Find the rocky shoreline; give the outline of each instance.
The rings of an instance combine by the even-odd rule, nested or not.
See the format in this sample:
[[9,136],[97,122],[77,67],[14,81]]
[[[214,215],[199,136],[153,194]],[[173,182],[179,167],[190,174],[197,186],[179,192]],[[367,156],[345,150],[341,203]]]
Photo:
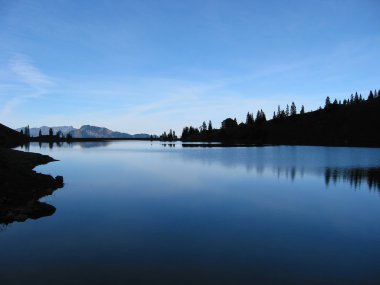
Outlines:
[[29,153],[0,147],[0,224],[8,224],[16,221],[20,222],[29,219],[36,219],[45,216],[53,215],[56,210],[54,206],[39,201],[39,199],[45,196],[50,195],[57,189],[63,187],[63,176],[54,177],[36,172],[33,168],[40,165],[55,161],[54,159],[48,156],[35,153]]

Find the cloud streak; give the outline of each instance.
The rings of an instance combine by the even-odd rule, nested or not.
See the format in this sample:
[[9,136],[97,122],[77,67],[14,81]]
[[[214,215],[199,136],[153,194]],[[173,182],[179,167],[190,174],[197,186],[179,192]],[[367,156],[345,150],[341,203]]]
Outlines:
[[31,99],[39,98],[48,92],[50,88],[54,86],[54,82],[53,79],[44,73],[32,63],[32,62],[28,56],[21,54],[13,54],[8,61],[8,65],[7,66],[2,74],[7,74],[6,81],[8,82],[4,82],[0,85],[7,90],[8,99],[2,103],[3,106],[0,110],[0,117],[8,117],[17,107]]
[[53,85],[53,82],[51,78],[40,71],[37,67],[33,65],[31,61],[27,56],[19,54],[14,54],[9,61],[9,67],[12,72],[16,75],[19,80],[25,83],[31,87],[38,89],[43,89]]

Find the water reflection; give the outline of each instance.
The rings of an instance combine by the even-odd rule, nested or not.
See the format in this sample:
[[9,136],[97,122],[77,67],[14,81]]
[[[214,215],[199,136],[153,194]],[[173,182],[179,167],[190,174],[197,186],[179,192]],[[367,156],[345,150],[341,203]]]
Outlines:
[[[380,256],[380,228],[376,225],[380,216],[379,199],[366,191],[344,191],[351,184],[366,190],[368,183],[377,189],[379,184],[380,151],[375,149],[279,147],[267,148],[188,148],[163,146],[161,142],[116,142],[106,148],[89,151],[77,147],[74,151],[61,147],[47,152],[62,162],[45,166],[43,172],[62,173],[67,181],[69,191],[63,191],[52,200],[59,210],[54,216],[39,223],[29,223],[13,227],[1,236],[3,262],[0,261],[0,279],[10,284],[22,284],[34,279],[37,271],[40,284],[51,284],[63,279],[65,284],[80,283],[147,284],[308,284],[312,279],[314,284],[379,284],[377,263]],[[340,191],[326,191],[325,181],[332,188]],[[31,144],[31,151],[38,151],[38,145]]]
[[195,160],[207,165],[220,165],[227,168],[245,168],[248,173],[253,173],[261,176],[266,175],[270,177],[285,178],[293,181],[298,178],[302,178],[306,175],[318,176],[325,179],[326,187],[331,183],[346,183],[357,189],[364,184],[368,186],[369,190],[375,189],[380,192],[380,150],[376,149],[354,148],[335,148],[313,147],[242,147],[240,148],[192,148],[185,151],[181,152],[182,159],[186,161]]
[[[331,182],[335,184],[340,183],[348,183],[352,187],[356,189],[361,187],[364,183],[367,185],[369,190],[376,190],[380,192],[380,168],[336,168],[316,169],[301,168],[297,169],[296,167],[284,167],[282,168],[278,167],[272,169],[272,173],[275,174],[278,179],[284,177],[293,181],[297,178],[303,178],[305,174],[310,174],[319,176],[324,177],[326,186],[330,186]],[[261,166],[257,166],[256,168],[249,168],[248,171],[250,172],[255,171],[256,174],[263,175],[266,173],[265,168]]]
[[161,145],[164,147],[168,146],[169,147],[176,147],[176,144],[174,143],[162,143]]
[[26,150],[25,151],[29,152],[30,147],[30,143],[25,143],[27,144],[23,144],[18,147],[22,150]]
[[335,184],[341,181],[348,182],[352,187],[356,188],[360,187],[365,182],[370,190],[376,190],[380,193],[380,168],[351,168],[346,169],[332,168],[327,168],[325,171],[325,182],[327,186],[331,183],[331,181]]
[[[158,145],[162,148],[170,148],[175,156],[179,157],[185,163],[192,161],[196,161],[206,165],[220,165],[226,168],[245,168],[248,173],[254,173],[258,175],[265,175],[273,177],[290,179],[292,181],[311,175],[318,176],[325,180],[326,187],[331,183],[345,183],[350,185],[355,188],[359,188],[363,185],[367,185],[370,190],[375,189],[380,191],[380,149],[332,147],[293,147],[280,146],[272,147],[221,147],[217,144],[220,147],[198,147],[199,144],[182,144],[170,142],[157,142],[157,144],[150,142],[143,151],[152,151],[152,148]],[[80,142],[62,143],[58,142],[50,143],[39,143],[40,149],[57,147],[60,148],[73,148],[77,146],[83,149],[108,147],[112,145],[126,144],[130,150],[142,151],[139,149],[134,149],[132,144],[128,142],[98,141],[100,142]],[[29,151],[29,145],[24,145],[25,150]]]
[[[84,149],[91,148],[96,148],[105,147],[111,144],[111,142],[109,141],[89,142],[62,142],[56,141],[58,142],[36,142],[31,144],[38,144],[40,150],[41,149],[48,149],[46,148],[53,149],[54,147],[63,148],[72,148],[76,146],[80,146],[79,147]],[[30,151],[30,143],[28,143],[20,146],[19,148],[28,152]]]
[[10,225],[6,224],[0,224],[0,232],[1,232],[5,231],[8,227]]
[[80,147],[85,149],[90,148],[94,148],[105,147],[111,144],[111,142],[107,141],[103,141],[99,142],[84,142],[78,143],[80,142],[75,142],[69,143],[74,146],[79,145]]
[[[376,190],[380,192],[380,168],[334,168],[318,169],[314,169],[302,168],[298,169],[295,167],[287,167],[281,168],[277,167],[279,168],[273,169],[273,173],[275,173],[277,178],[284,177],[293,181],[297,178],[303,178],[305,174],[311,174],[319,176],[324,177],[326,186],[330,186],[331,182],[334,184],[341,183],[348,183],[352,187],[356,189],[361,187],[364,183],[368,186],[369,190]],[[258,167],[255,169],[257,174],[264,175],[264,167]],[[255,168],[250,168],[250,172]]]

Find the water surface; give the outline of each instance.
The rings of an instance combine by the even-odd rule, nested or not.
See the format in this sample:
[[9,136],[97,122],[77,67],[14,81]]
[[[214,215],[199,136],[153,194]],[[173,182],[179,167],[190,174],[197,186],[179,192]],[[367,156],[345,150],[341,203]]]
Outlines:
[[55,206],[57,210],[53,216],[2,227],[0,234],[0,284],[268,284],[380,284],[380,201],[379,188],[380,149],[354,148],[294,147],[181,148],[181,144],[164,146],[161,142],[124,142],[75,144],[50,147],[33,143],[29,150],[49,155],[61,161],[37,167],[38,171],[64,177],[65,187],[42,200]]

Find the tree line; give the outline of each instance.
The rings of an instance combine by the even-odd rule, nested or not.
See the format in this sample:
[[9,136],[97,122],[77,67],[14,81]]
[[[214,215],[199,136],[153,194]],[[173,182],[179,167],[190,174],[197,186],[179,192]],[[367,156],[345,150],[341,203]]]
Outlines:
[[286,122],[287,125],[295,121],[291,118],[296,118],[302,120],[302,118],[308,120],[308,123],[312,123],[310,120],[311,116],[318,122],[317,114],[327,114],[334,110],[344,109],[351,110],[349,106],[356,106],[362,103],[370,104],[375,101],[380,101],[380,91],[371,90],[366,99],[362,95],[357,92],[342,100],[332,99],[328,96],[326,97],[324,107],[320,107],[314,111],[305,112],[305,108],[302,104],[299,111],[295,103],[287,104],[285,108],[278,106],[277,111],[273,112],[273,116],[271,120],[267,121],[267,117],[263,110],[259,109],[254,117],[253,113],[248,112],[246,116],[245,122],[238,123],[236,119],[228,118],[223,121],[219,129],[213,127],[211,119],[207,125],[205,120],[199,127],[189,126],[184,127],[180,138],[185,141],[193,141],[197,140],[201,141],[246,140],[246,141],[264,138],[266,133],[270,131],[270,127],[277,122]]
[[[47,135],[43,135],[41,129],[39,130],[39,134],[37,138],[41,139],[56,140],[61,140],[65,139],[69,140],[73,138],[72,134],[71,133],[67,133],[65,136],[61,130],[58,130],[54,135],[54,130],[51,128],[50,127]],[[20,130],[20,133],[30,138],[31,137],[30,133],[30,129],[29,125]]]
[[[178,140],[178,138],[175,132],[171,128],[168,133],[164,132],[159,138],[160,140],[165,141],[174,141]],[[153,140],[153,136],[151,134],[150,139]]]

